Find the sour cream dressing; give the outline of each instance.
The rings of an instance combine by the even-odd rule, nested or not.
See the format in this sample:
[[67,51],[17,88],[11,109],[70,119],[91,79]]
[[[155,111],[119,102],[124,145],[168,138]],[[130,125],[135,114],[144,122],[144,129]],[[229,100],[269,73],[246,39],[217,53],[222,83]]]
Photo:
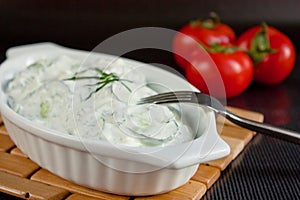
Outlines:
[[[13,79],[9,81],[6,90],[8,97],[8,105],[19,114],[33,121],[41,124],[49,128],[57,130],[65,133],[95,140],[105,140],[115,144],[122,144],[130,146],[162,146],[179,143],[194,139],[194,134],[189,130],[188,126],[182,123],[178,108],[152,104],[142,105],[135,105],[136,101],[143,97],[155,94],[157,93],[147,85],[147,81],[145,75],[135,71],[135,67],[131,66],[123,60],[119,59],[111,64],[107,65],[108,61],[101,59],[88,63],[83,66],[80,59],[69,56],[62,55],[52,59],[43,59],[37,60],[25,68],[25,70],[16,73]],[[87,77],[98,76],[95,67],[107,73],[114,73],[123,81],[115,81],[108,84],[97,92],[93,93],[97,87],[97,80],[93,79],[77,80],[67,80],[68,78],[76,76]],[[92,92],[93,95],[89,97]]]

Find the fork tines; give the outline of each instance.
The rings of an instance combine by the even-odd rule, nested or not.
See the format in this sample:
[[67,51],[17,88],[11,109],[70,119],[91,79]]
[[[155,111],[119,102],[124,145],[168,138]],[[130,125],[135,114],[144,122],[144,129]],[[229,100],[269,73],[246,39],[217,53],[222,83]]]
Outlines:
[[138,101],[138,104],[152,103],[159,104],[165,103],[180,102],[191,102],[193,96],[195,95],[194,92],[188,91],[177,91],[175,92],[170,92],[162,93],[155,95],[143,98],[142,99]]

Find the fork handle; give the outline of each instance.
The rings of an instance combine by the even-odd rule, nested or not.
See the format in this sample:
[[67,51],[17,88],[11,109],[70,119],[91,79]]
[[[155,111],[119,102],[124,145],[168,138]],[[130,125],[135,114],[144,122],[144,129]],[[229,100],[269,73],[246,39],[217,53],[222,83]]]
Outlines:
[[288,141],[293,143],[300,144],[300,133],[280,128],[267,124],[258,122],[241,117],[238,116],[228,111],[225,111],[225,112],[221,114],[227,119],[235,124],[245,128],[253,131],[271,136],[277,138]]

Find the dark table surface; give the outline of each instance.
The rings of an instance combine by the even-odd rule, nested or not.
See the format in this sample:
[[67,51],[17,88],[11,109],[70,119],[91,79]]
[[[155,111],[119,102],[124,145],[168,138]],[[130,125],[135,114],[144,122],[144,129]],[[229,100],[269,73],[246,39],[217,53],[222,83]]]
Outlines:
[[[224,172],[220,179],[212,187],[206,194],[203,199],[290,199],[300,199],[300,146],[263,135],[258,134],[238,157],[231,164]],[[300,55],[298,52],[298,61],[293,72],[283,83],[273,86],[265,86],[254,84],[243,94],[235,98],[228,101],[228,105],[257,111],[264,114],[266,123],[293,130],[300,132],[300,104],[299,106],[300,98],[300,61]]]

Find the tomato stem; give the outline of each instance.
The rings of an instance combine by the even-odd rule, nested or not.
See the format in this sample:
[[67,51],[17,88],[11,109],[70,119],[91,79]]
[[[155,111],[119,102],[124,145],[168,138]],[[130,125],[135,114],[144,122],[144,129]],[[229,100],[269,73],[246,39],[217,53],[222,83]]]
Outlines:
[[215,12],[210,12],[210,17],[214,22],[216,24],[222,23],[221,22],[219,15]]
[[228,54],[236,52],[238,49],[238,47],[234,46],[223,46],[218,43],[211,44],[209,47],[208,45],[208,47],[200,43],[199,42],[199,46],[205,50],[210,53],[228,53]]
[[257,64],[261,62],[265,57],[266,56],[271,53],[275,53],[277,50],[271,48],[269,38],[267,33],[267,29],[268,27],[266,23],[264,21],[261,26],[261,30],[257,32],[253,39],[252,40],[250,46],[250,50],[247,52],[249,56],[250,56],[254,63],[255,64]]
[[207,19],[202,20],[200,19],[194,20],[190,22],[190,24],[193,28],[200,27],[208,29],[215,29],[216,27],[220,22],[220,17],[216,14],[218,13],[212,12],[211,12],[209,16],[211,16]]

